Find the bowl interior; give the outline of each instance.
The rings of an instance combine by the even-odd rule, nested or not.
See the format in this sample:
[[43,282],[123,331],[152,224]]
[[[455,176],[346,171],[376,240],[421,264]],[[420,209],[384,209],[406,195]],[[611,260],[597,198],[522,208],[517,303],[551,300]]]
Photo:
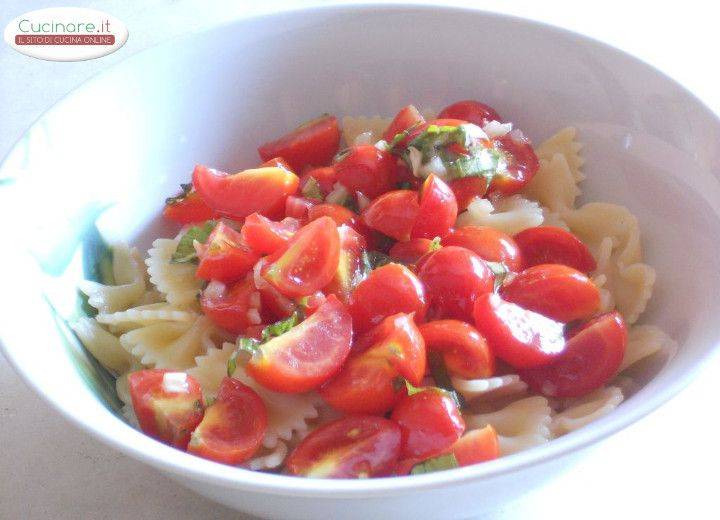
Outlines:
[[[658,283],[644,323],[658,324],[681,345],[679,352],[641,391],[600,423],[546,447],[484,467],[457,470],[471,476],[535,460],[547,453],[588,442],[634,420],[673,394],[717,343],[720,281],[713,264],[720,255],[718,202],[720,197],[719,123],[715,116],[680,86],[639,61],[592,40],[535,23],[480,12],[442,8],[378,7],[335,7],[291,12],[239,21],[143,52],[84,85],[43,116],[16,145],[0,170],[0,210],[8,222],[36,207],[16,237],[28,246],[29,256],[17,248],[7,260],[14,268],[0,275],[19,298],[3,304],[1,335],[9,357],[26,379],[68,416],[119,447],[199,471],[210,464],[171,452],[122,425],[110,411],[118,407],[108,375],[87,357],[65,325],[79,310],[74,284],[84,276],[91,276],[104,241],[126,240],[147,248],[153,238],[175,233],[158,219],[164,198],[175,193],[180,182],[187,182],[195,162],[234,172],[257,163],[256,145],[322,113],[390,116],[407,103],[437,109],[458,99],[475,98],[486,101],[538,143],[564,126],[576,126],[585,149],[584,201],[608,201],[626,205],[640,218],[646,261],[657,269]],[[244,471],[228,468],[222,474],[239,480],[274,476],[247,477]],[[44,340],[28,344],[29,333]],[[435,481],[451,478],[437,473]]]

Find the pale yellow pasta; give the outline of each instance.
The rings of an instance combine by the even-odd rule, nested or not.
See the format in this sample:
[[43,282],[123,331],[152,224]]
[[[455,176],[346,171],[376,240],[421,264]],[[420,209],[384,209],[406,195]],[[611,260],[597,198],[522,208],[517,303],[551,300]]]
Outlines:
[[189,263],[171,263],[171,258],[178,245],[179,239],[156,239],[146,258],[147,269],[152,283],[165,297],[167,302],[178,307],[197,307],[197,297],[202,287],[202,280],[195,278],[196,265]]
[[572,127],[566,127],[555,134],[537,147],[535,151],[539,159],[550,160],[557,154],[563,155],[567,162],[577,184],[585,178],[581,170],[585,160],[579,155],[583,145],[576,140],[576,129]]
[[288,448],[285,442],[280,441],[272,448],[264,448],[246,463],[247,468],[256,471],[275,469],[282,465],[288,453]]
[[96,316],[96,320],[100,323],[112,327],[113,332],[118,333],[122,333],[142,326],[146,326],[155,323],[168,321],[173,322],[183,322],[188,323],[193,321],[197,318],[197,314],[191,311],[183,310],[178,309],[166,303],[153,303],[151,304],[138,306],[123,311],[112,313],[100,313]]
[[518,375],[513,374],[470,380],[455,377],[451,377],[453,388],[457,391],[469,402],[477,400],[493,399],[499,397],[505,397],[511,395],[519,395],[524,393],[527,389],[527,384],[522,381]]
[[457,226],[489,226],[512,235],[525,229],[538,226],[543,223],[543,211],[538,203],[527,199],[519,195],[514,195],[509,197],[501,198],[494,203],[487,199],[477,198],[469,205],[467,210],[459,215],[457,219]]
[[224,343],[221,348],[216,348],[208,349],[207,352],[195,358],[195,365],[187,370],[187,373],[196,379],[200,385],[206,400],[213,399],[216,395],[223,378],[227,375],[227,364],[231,356],[236,350],[236,346],[232,343]]
[[543,216],[543,222],[540,226],[552,226],[561,228],[569,231],[569,228],[567,224],[559,213],[553,212],[543,206],[542,210]]
[[623,371],[642,360],[661,352],[669,356],[674,354],[678,344],[668,336],[662,330],[655,326],[649,325],[637,325],[630,328],[628,335],[628,341],[624,357],[619,372]]
[[124,310],[134,305],[145,294],[145,271],[141,261],[137,255],[137,251],[124,244],[118,244],[112,247],[113,255],[113,262],[112,262],[115,285],[105,285],[97,282],[86,280],[81,281],[78,286],[81,291],[87,295],[89,304],[101,312],[109,313]]
[[368,132],[371,134],[369,141],[373,143],[381,139],[383,133],[393,119],[389,118],[383,118],[378,116],[372,117],[351,117],[347,116],[342,118],[342,132],[344,141],[346,145],[350,145],[354,144],[357,137],[361,134]]
[[133,407],[127,379],[130,372],[129,371],[116,378],[116,392],[118,397],[123,404],[121,411],[123,416],[130,425],[138,429],[139,429],[139,423]]
[[549,159],[540,159],[540,167],[536,174],[521,192],[530,199],[537,201],[551,212],[560,214],[566,210],[574,208],[576,199],[581,193],[565,156],[560,153],[556,153]]
[[623,394],[619,387],[610,386],[605,388],[601,388],[583,397],[566,401],[564,410],[552,418],[550,429],[555,436],[562,435],[582,427],[614,410],[623,400]]
[[104,367],[117,374],[121,374],[129,369],[132,363],[132,357],[122,346],[118,338],[107,331],[93,318],[84,317],[79,319],[71,325],[80,340],[83,344],[90,352]]

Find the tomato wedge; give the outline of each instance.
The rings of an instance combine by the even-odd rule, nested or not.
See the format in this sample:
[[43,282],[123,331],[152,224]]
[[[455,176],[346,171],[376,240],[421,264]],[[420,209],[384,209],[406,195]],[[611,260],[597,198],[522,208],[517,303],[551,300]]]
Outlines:
[[597,267],[596,262],[586,245],[571,233],[559,227],[547,226],[526,229],[514,236],[515,240],[520,248],[527,267],[543,264],[561,264],[566,265],[584,273],[593,272]]
[[308,217],[308,213],[311,208],[319,202],[317,200],[294,196],[290,196],[286,198],[285,209],[285,213],[286,217],[294,218],[302,222],[306,221]]
[[267,429],[267,411],[264,403],[255,391],[236,379],[225,377],[222,381],[215,402],[207,408],[203,419],[192,434],[191,440],[187,447],[188,452],[218,462],[233,465],[246,461],[260,448]]
[[396,165],[397,160],[390,152],[378,150],[374,145],[358,145],[350,148],[349,153],[334,165],[338,181],[352,193],[360,192],[372,199],[390,190],[396,182],[397,178]]
[[587,319],[595,313],[600,305],[600,291],[588,277],[579,271],[567,266],[559,264],[543,264],[532,267],[521,272],[502,288],[501,295],[507,301],[515,303],[522,307],[544,315],[554,320],[566,323],[576,320]]
[[340,248],[340,240],[336,225],[330,217],[322,217],[306,225],[297,232],[288,243],[287,249],[278,251],[267,258],[267,262],[261,270],[262,277],[286,296],[304,296],[309,295],[326,286],[332,279],[338,267]]
[[251,270],[260,257],[256,252],[248,247],[243,241],[241,234],[223,222],[219,222],[213,230],[205,244],[198,246],[199,264],[195,274],[197,278],[209,281],[216,280],[226,283],[230,283],[240,279]]
[[128,384],[134,410],[142,431],[152,437],[162,442],[184,450],[190,440],[190,433],[202,421],[204,408],[201,387],[195,379],[183,372],[159,369],[147,369],[134,372],[128,375]]
[[366,241],[363,236],[358,233],[351,227],[347,225],[342,225],[338,228],[338,232],[340,239],[340,252],[338,266],[334,276],[330,283],[324,288],[325,292],[335,294],[345,303],[349,303],[353,290],[362,279],[364,273],[362,257],[362,253],[366,248]]
[[446,107],[438,114],[438,118],[444,118],[461,119],[482,127],[490,121],[501,121],[499,114],[491,107],[485,104],[472,100],[464,100],[452,104]]
[[369,232],[368,228],[360,221],[360,216],[349,209],[337,204],[321,203],[310,208],[308,212],[308,220],[312,221],[324,216],[332,218],[338,226],[346,224],[365,237]]
[[447,453],[453,453],[460,467],[471,465],[495,459],[500,456],[498,435],[492,425],[488,425],[483,428],[472,430],[466,433],[459,439],[448,449]]
[[563,337],[563,324],[504,300],[496,294],[482,294],[475,302],[474,316],[477,329],[486,339],[492,351],[496,356],[515,368],[531,368],[547,365],[558,359],[565,349],[565,341]]
[[465,430],[465,423],[455,402],[445,390],[429,387],[411,395],[406,395],[397,403],[390,418],[401,426],[403,441],[402,458],[424,459],[441,454],[458,440]]
[[411,315],[400,313],[386,319],[379,325],[361,336],[355,343],[352,354],[343,367],[339,374],[320,389],[320,394],[332,407],[347,413],[359,413],[382,414],[391,409],[403,391],[397,385],[397,376],[403,376],[414,384],[419,384],[424,375],[426,367],[426,353],[423,339],[413,320]]
[[472,201],[479,197],[483,197],[487,191],[487,180],[483,177],[472,176],[474,177],[465,177],[451,181],[449,185],[455,196],[459,212],[465,211]]
[[254,379],[264,386],[277,392],[298,393],[312,390],[331,378],[340,368],[350,352],[352,336],[352,327],[351,318],[344,306],[334,295],[330,295],[324,303],[308,318],[285,333],[261,345],[251,358],[247,365],[247,371]]
[[321,166],[329,164],[338,149],[341,136],[336,117],[328,115],[309,121],[293,131],[274,141],[267,142],[258,148],[258,153],[264,162],[278,156],[282,157],[291,167],[295,171],[299,172],[308,165]]
[[467,226],[454,230],[442,239],[442,246],[456,246],[463,247],[475,253],[484,260],[491,262],[501,262],[511,271],[516,272],[523,269],[523,260],[520,249],[511,236],[493,228],[481,226]]
[[337,173],[334,166],[325,166],[327,167],[313,168],[303,175],[303,177],[314,178],[317,182],[323,195],[326,195],[332,191],[337,180]]
[[189,189],[188,192],[176,197],[168,198],[163,211],[163,216],[169,220],[182,225],[199,223],[212,219],[216,217],[215,213],[204,201],[195,190]]
[[299,178],[293,173],[278,167],[265,167],[246,170],[233,174],[229,174],[198,165],[193,172],[193,186],[208,206],[215,211],[237,220],[241,220],[255,212],[271,217],[280,215],[284,207],[286,198],[296,192],[299,184]]
[[362,213],[362,220],[369,227],[397,240],[408,241],[420,209],[417,193],[411,190],[395,190],[386,193],[373,200],[369,206]]
[[449,186],[435,175],[431,173],[424,182],[422,187],[419,206],[419,211],[411,232],[411,238],[427,238],[444,237],[453,227],[457,217],[458,209],[455,197]]
[[271,220],[257,213],[253,213],[246,218],[241,229],[241,234],[243,242],[248,245],[251,249],[261,255],[268,255],[286,247],[289,241],[299,228],[300,224],[298,220],[290,217],[288,217],[279,222]]
[[416,107],[412,105],[407,105],[400,110],[382,135],[382,139],[388,143],[392,142],[396,135],[409,129],[425,122],[425,120]]
[[539,161],[529,140],[520,133],[513,131],[509,134],[493,139],[493,143],[497,149],[504,153],[507,169],[506,171],[495,176],[492,181],[489,190],[489,192],[510,195],[519,191],[532,179],[539,169]]
[[326,424],[316,429],[301,442],[290,455],[285,463],[289,474],[315,478],[364,478],[384,476],[390,474],[397,462],[401,447],[401,431],[397,424],[389,420],[373,416],[350,416]]
[[627,328],[621,315],[615,311],[595,318],[573,332],[567,342],[565,352],[549,366],[519,371],[519,375],[535,391],[551,397],[565,398],[582,396],[605,385],[617,372],[622,362],[627,343]]
[[416,265],[422,257],[438,248],[432,240],[424,238],[415,238],[405,242],[398,242],[393,245],[388,254],[392,260],[408,265]]
[[423,324],[419,328],[424,339],[427,351],[441,353],[447,370],[452,374],[466,379],[485,378],[492,376],[495,369],[495,360],[484,337],[472,326],[465,322],[457,320],[438,320]]
[[350,312],[353,318],[353,324],[356,332],[363,332],[378,324],[386,317],[400,312],[414,313],[416,321],[423,321],[427,308],[427,301],[424,288],[417,276],[405,266],[394,263],[390,263],[372,271],[366,279],[359,283],[352,294]]
[[255,287],[252,276],[248,277],[228,287],[219,282],[212,282],[201,292],[200,303],[203,313],[216,325],[234,334],[241,334],[251,325],[260,324],[261,320],[260,314],[261,308],[260,296]]

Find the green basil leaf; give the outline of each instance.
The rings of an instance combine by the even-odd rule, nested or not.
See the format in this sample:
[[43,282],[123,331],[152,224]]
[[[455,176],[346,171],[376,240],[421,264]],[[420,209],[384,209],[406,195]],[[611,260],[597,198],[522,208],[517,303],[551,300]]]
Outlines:
[[265,327],[262,331],[262,337],[261,342],[264,343],[287,332],[302,321],[301,311],[295,311],[291,316],[283,320],[281,320]]
[[411,475],[415,475],[433,472],[451,469],[459,467],[458,461],[453,453],[437,456],[426,460],[414,466],[411,471]]
[[216,225],[215,221],[210,220],[201,225],[191,227],[181,238],[176,249],[171,258],[170,263],[188,263],[197,260],[197,254],[194,245],[195,240],[201,243],[205,243]]
[[427,389],[423,387],[416,387],[409,382],[410,381],[405,380],[404,382],[406,387],[408,396],[412,396],[418,393],[422,392]]
[[435,237],[432,241],[429,247],[429,252],[433,252],[438,250],[442,247],[441,244],[441,238],[439,237]]

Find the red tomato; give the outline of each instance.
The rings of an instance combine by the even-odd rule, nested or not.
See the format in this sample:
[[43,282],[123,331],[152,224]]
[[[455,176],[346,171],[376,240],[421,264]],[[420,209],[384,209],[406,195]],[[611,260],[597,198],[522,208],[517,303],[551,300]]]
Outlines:
[[338,181],[348,189],[351,193],[360,192],[372,199],[390,190],[394,185],[397,179],[396,164],[397,160],[390,152],[378,150],[374,145],[360,145],[352,147],[347,155],[334,165]]
[[485,378],[492,376],[495,369],[495,360],[484,337],[472,326],[465,322],[457,320],[438,320],[420,325],[419,329],[425,341],[426,349],[430,352],[434,351],[441,353],[447,370],[453,375],[468,379]]
[[401,446],[401,436],[400,427],[392,421],[374,416],[349,416],[324,425],[311,432],[294,450],[289,456],[286,462],[286,468],[290,474],[314,478],[363,478],[384,476],[389,474],[396,465]]
[[302,222],[307,220],[309,209],[318,203],[318,201],[301,197],[294,196],[290,196],[286,198],[285,209],[285,213],[286,217],[294,218]]
[[247,364],[247,371],[254,379],[271,390],[289,393],[307,392],[319,386],[333,376],[340,368],[350,352],[352,336],[352,327],[351,318],[344,306],[334,295],[330,295],[314,314],[287,332],[261,345]]
[[215,211],[240,221],[255,212],[270,216],[275,216],[282,212],[286,198],[296,192],[300,180],[296,175],[281,168],[269,167],[245,170],[235,174],[229,174],[198,165],[193,172],[193,185],[207,205]]
[[501,294],[505,300],[511,302],[560,322],[568,323],[575,320],[586,319],[593,315],[600,306],[600,292],[593,282],[582,273],[570,267],[559,264],[541,264],[521,272],[502,288]]
[[299,221],[291,217],[288,217],[279,222],[271,220],[257,213],[253,213],[245,219],[241,232],[242,240],[251,248],[256,252],[262,255],[272,254],[278,250],[284,248],[292,237],[298,230],[300,226]]
[[226,283],[237,281],[250,271],[260,257],[255,251],[251,249],[243,242],[241,234],[221,221],[215,226],[206,243],[201,245],[198,252],[200,261],[195,274],[197,278],[209,281],[216,280]]
[[524,261],[527,267],[543,264],[563,264],[585,273],[589,273],[597,268],[595,260],[586,245],[571,233],[559,227],[544,226],[527,229],[519,233],[514,237],[523,255]]
[[460,467],[471,465],[496,459],[500,456],[498,435],[492,425],[488,425],[483,428],[472,430],[466,433],[447,450],[447,453],[453,453]]
[[478,298],[475,304],[474,314],[476,327],[486,339],[493,353],[498,357],[515,368],[531,368],[550,364],[560,356],[566,347],[563,335],[563,324],[504,300],[496,294],[484,294]]
[[420,198],[419,211],[411,232],[411,238],[425,238],[444,237],[454,225],[457,217],[458,208],[454,194],[447,184],[432,173],[424,182]]
[[378,324],[386,317],[400,312],[415,313],[416,321],[423,321],[427,308],[427,302],[424,289],[416,275],[406,267],[400,264],[390,263],[372,271],[366,279],[359,283],[352,294],[350,312],[353,318],[353,324],[356,332],[362,332]]
[[434,244],[432,240],[423,238],[416,238],[405,242],[398,242],[393,245],[389,252],[391,259],[404,264],[411,265],[417,264],[421,257],[434,250]]
[[409,129],[425,122],[425,120],[416,107],[412,105],[407,105],[399,111],[383,134],[382,139],[389,143],[391,143],[396,135]]
[[287,171],[294,173],[292,169],[288,163],[281,157],[276,157],[262,163],[259,167],[276,167],[281,168]]
[[624,356],[627,342],[627,330],[622,316],[615,311],[595,318],[575,331],[567,341],[565,352],[549,366],[519,371],[519,375],[534,390],[547,396],[563,398],[582,396],[605,385],[617,372]]
[[320,166],[328,164],[337,152],[341,136],[337,121],[334,116],[325,116],[305,123],[295,130],[274,141],[265,143],[258,148],[258,153],[264,162],[280,155],[296,171],[301,171],[304,167],[309,165]]
[[167,199],[166,204],[163,210],[163,216],[169,220],[182,225],[200,223],[215,218],[216,214],[204,201],[195,190],[191,190],[186,194],[179,197],[175,197]]
[[399,241],[406,241],[410,239],[410,235],[419,212],[419,205],[417,192],[409,190],[395,190],[384,194],[372,201],[370,205],[362,212],[362,220],[367,226]]
[[304,176],[313,177],[318,183],[323,194],[326,195],[332,191],[337,180],[337,174],[334,166],[329,166],[325,167],[315,168],[308,171]]
[[461,178],[451,181],[449,185],[455,196],[459,212],[465,211],[471,202],[476,198],[484,196],[487,191],[487,180],[483,177],[474,176]]
[[465,429],[465,423],[455,403],[448,393],[440,389],[434,388],[426,388],[411,396],[405,395],[394,408],[391,418],[399,424],[402,430],[403,444],[401,458],[412,458],[423,459],[435,456],[442,453],[456,442],[461,436]]
[[264,403],[255,391],[236,379],[225,377],[219,388],[216,401],[206,409],[204,418],[192,434],[191,440],[187,447],[188,452],[218,462],[233,465],[246,461],[260,448],[267,429],[267,411]]
[[340,248],[339,235],[334,221],[328,217],[321,217],[300,229],[288,243],[287,249],[278,251],[267,258],[267,264],[262,267],[261,276],[286,296],[304,296],[309,295],[326,286],[332,279],[338,267]]
[[449,246],[437,250],[422,261],[418,268],[418,276],[425,285],[430,302],[430,315],[434,318],[453,318],[467,321],[471,320],[475,300],[482,294],[492,292],[494,287],[494,274],[479,256],[465,248]]
[[451,118],[464,120],[482,127],[490,121],[501,121],[499,114],[491,107],[477,101],[471,100],[463,100],[450,105],[443,109],[438,115],[439,118]]
[[381,414],[390,410],[402,393],[402,388],[397,388],[398,376],[403,376],[414,384],[419,384],[424,375],[426,367],[426,353],[423,339],[413,320],[411,315],[399,313],[386,319],[379,325],[361,336],[355,343],[352,354],[337,376],[321,387],[320,394],[331,406],[346,413],[360,413]]
[[194,378],[182,372],[157,369],[147,369],[130,373],[127,379],[133,407],[142,431],[152,437],[162,442],[184,450],[190,440],[190,433],[202,421],[204,408],[201,387]]
[[289,317],[297,308],[297,304],[291,299],[283,295],[271,285],[267,283],[260,283],[261,287],[258,290],[260,294],[261,302],[261,315],[264,323],[271,323]]
[[495,176],[490,185],[489,191],[510,195],[519,191],[532,179],[539,168],[539,162],[530,142],[522,134],[518,135],[513,132],[493,139],[495,146],[504,153],[508,170]]
[[517,272],[523,268],[523,260],[520,249],[511,236],[490,227],[468,226],[456,229],[442,239],[442,246],[457,246],[465,248],[475,253],[484,260],[492,262],[501,262],[511,271]]
[[242,334],[248,326],[260,323],[260,304],[259,297],[251,276],[227,288],[219,282],[213,282],[201,293],[200,304],[203,312],[214,324],[235,334]]
[[352,227],[345,225],[341,225],[338,229],[340,240],[340,255],[337,269],[333,278],[329,284],[324,289],[326,293],[331,293],[335,294],[345,303],[349,303],[352,291],[362,278],[364,271],[363,267],[362,254],[366,247],[366,241],[363,236],[356,232]]
[[321,203],[310,208],[308,212],[308,220],[312,221],[324,216],[332,218],[338,226],[345,224],[349,226],[362,235],[366,235],[369,231],[365,225],[360,221],[360,216],[349,209],[337,204]]

